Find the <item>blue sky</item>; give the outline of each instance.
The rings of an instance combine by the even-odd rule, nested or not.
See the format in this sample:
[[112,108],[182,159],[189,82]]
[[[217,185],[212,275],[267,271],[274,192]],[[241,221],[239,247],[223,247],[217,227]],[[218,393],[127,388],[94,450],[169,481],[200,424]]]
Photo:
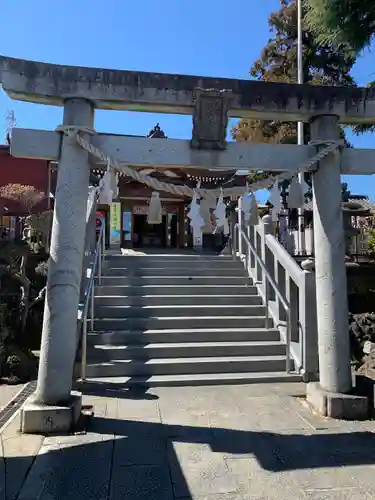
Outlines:
[[[9,56],[54,63],[120,69],[193,74],[238,78],[248,78],[249,69],[269,37],[268,14],[280,7],[280,0],[266,0],[259,2],[248,0],[233,0],[230,4],[211,0],[161,0],[157,1],[93,0],[68,0],[59,3],[46,0],[12,0],[3,2],[1,11],[0,52]],[[191,135],[191,117],[172,115],[159,115],[139,113],[98,111],[96,115],[96,130],[105,132],[145,135],[158,120],[168,137],[189,139]],[[62,112],[60,108],[11,101],[0,90],[0,136],[5,127],[5,115],[8,109],[14,110],[18,127],[53,129],[62,121]],[[358,62],[353,75],[361,85],[375,79],[375,55],[367,51]],[[375,201],[375,177],[350,176],[349,183],[352,192],[368,194]],[[359,138],[352,138],[352,143],[357,147],[372,148],[375,144],[375,136],[368,134]]]

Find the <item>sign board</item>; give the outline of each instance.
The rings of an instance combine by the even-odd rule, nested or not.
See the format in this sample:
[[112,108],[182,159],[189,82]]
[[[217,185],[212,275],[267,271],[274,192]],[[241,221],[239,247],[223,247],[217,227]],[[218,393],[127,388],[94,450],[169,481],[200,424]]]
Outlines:
[[96,232],[99,232],[101,228],[102,224],[105,224],[105,212],[100,211],[96,211]]
[[[148,205],[135,205],[133,208],[133,214],[136,215],[147,215],[148,213],[148,209],[149,209]],[[179,207],[170,205],[172,206],[166,205],[168,206],[162,206],[162,214],[165,215],[168,213],[176,213],[178,212],[178,208]]]
[[121,241],[121,202],[110,203],[110,244],[119,244]]
[[122,216],[123,218],[123,226],[124,240],[127,241],[131,241],[132,225],[132,213],[130,212],[123,212]]
[[136,215],[147,215],[148,211],[148,206],[144,205],[140,205],[138,206],[134,206],[133,209],[133,214]]

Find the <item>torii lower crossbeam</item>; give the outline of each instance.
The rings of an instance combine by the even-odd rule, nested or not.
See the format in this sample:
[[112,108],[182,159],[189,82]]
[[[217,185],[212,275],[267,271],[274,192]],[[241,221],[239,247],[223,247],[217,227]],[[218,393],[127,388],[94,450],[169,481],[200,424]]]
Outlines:
[[[190,141],[174,139],[163,140],[111,134],[98,134],[91,137],[92,144],[122,164],[137,167],[147,167],[170,168],[174,167],[208,169],[216,171],[225,170],[246,170],[296,173],[303,163],[316,154],[316,148],[312,146],[242,143],[229,142],[226,150],[220,151],[198,150],[190,148]],[[16,157],[58,161],[60,152],[61,136],[58,132],[15,128],[12,134],[11,154]],[[342,153],[341,174],[373,174],[375,162],[375,150],[344,149]],[[96,157],[91,163],[93,169],[103,164]]]

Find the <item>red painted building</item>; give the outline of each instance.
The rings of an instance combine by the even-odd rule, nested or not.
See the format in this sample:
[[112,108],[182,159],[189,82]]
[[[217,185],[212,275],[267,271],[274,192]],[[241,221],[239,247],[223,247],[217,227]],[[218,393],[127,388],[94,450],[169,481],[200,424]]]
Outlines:
[[[45,194],[45,199],[35,207],[35,212],[45,211],[49,206],[50,201],[49,199],[51,188],[51,176],[49,162],[44,160],[22,159],[11,156],[9,145],[0,145],[0,187],[10,184],[20,184],[33,186],[41,192]],[[16,220],[17,216],[25,215],[22,205],[16,202],[0,198],[0,226],[14,232],[16,228]]]

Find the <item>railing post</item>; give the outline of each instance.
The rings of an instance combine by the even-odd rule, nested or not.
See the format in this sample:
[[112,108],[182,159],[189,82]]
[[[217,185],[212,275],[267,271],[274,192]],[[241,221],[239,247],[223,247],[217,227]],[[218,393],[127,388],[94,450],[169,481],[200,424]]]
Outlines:
[[90,297],[91,303],[90,311],[91,323],[91,331],[94,331],[94,325],[95,307],[95,303],[94,305],[95,297],[95,288],[94,279],[93,277],[91,292],[91,299]]
[[102,222],[103,226],[101,228],[101,232],[99,244],[98,266],[98,285],[101,285],[101,282],[103,270],[104,257],[105,251],[105,231],[104,222]]
[[[254,243],[253,245],[255,249],[257,255],[261,258],[262,258],[262,251],[263,227],[262,222],[258,227],[254,226]],[[255,278],[258,283],[262,283],[262,270],[259,265],[257,261],[255,261],[254,274]]]
[[99,243],[99,247],[98,252],[99,250],[98,261],[98,285],[102,284],[101,283],[102,269],[102,238],[100,238]]
[[301,331],[302,353],[302,361],[304,373],[304,378],[305,382],[312,381],[317,381],[319,369],[318,350],[317,325],[316,292],[315,281],[314,262],[311,258],[301,262],[303,273],[301,281],[299,285],[299,320]]
[[104,221],[104,226],[102,234],[102,257],[103,263],[105,259],[106,247],[106,224]]
[[242,197],[240,197],[238,201],[237,219],[238,221],[238,253],[241,259],[243,253],[243,249],[241,231],[243,228],[243,220],[242,201]]
[[[255,267],[255,258],[251,251],[249,246],[247,250],[247,269],[248,273],[252,278],[256,280],[257,276],[255,272],[254,273]],[[254,241],[254,237],[255,227],[250,225],[251,224],[247,224],[246,230],[247,236],[248,237],[250,242],[253,246],[255,249]]]
[[230,246],[230,251],[233,257],[236,257],[237,247],[237,227],[236,229],[237,216],[236,212],[232,212],[231,214],[230,221],[230,238],[229,242]]
[[298,287],[296,283],[292,280],[288,274],[286,274],[286,299],[289,304],[289,308],[290,310],[289,315],[290,327],[290,338],[291,342],[299,343],[299,320],[298,322],[299,312]]
[[[280,265],[279,261],[275,255],[274,258],[274,278],[280,292],[283,297],[286,298],[286,274],[285,270],[282,265]],[[280,297],[275,296],[276,303],[276,307],[277,317],[280,322],[287,322],[287,312],[284,307],[279,298]]]
[[[261,238],[261,253],[260,257],[264,263],[267,270],[272,277],[273,274],[273,265],[270,258],[270,253],[268,250],[266,243],[266,236],[273,233],[273,224],[271,216],[266,215],[262,218],[261,225],[261,230],[260,234]],[[273,292],[270,288],[266,286],[266,278],[263,272],[261,273],[262,281],[262,285],[264,294],[266,300],[271,299],[272,301]]]
[[87,357],[87,312],[85,309],[83,312],[83,318],[82,339],[82,343],[81,350],[82,348],[81,365],[81,381],[85,381],[86,377]]
[[[254,226],[248,225],[247,230],[248,237],[250,241],[254,248],[256,248],[256,227]],[[249,266],[253,277],[257,274],[254,272],[256,268],[256,260],[253,254],[250,252],[249,262]]]

